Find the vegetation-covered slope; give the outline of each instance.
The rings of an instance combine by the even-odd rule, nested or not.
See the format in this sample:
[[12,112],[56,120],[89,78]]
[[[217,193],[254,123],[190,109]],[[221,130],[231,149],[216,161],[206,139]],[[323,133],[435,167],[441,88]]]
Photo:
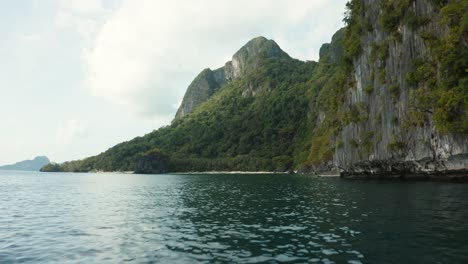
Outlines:
[[107,171],[134,171],[151,172],[151,168],[160,171],[259,170],[278,170],[303,169],[307,170],[378,171],[388,172],[402,164],[402,168],[412,171],[449,170],[468,170],[468,94],[467,67],[468,5],[466,0],[444,1],[406,0],[352,0],[347,4],[346,27],[335,34],[331,43],[322,46],[319,62],[302,62],[291,58],[272,41],[260,37],[249,42],[233,56],[233,60],[220,69],[203,71],[190,86],[173,124],[146,135],[115,146],[100,155],[51,167],[51,170],[78,171],[102,170]]
[[[297,61],[285,55],[277,56],[278,52],[271,53],[272,41],[263,40],[263,45],[258,45],[258,38],[253,40],[255,45],[252,47],[250,42],[237,53],[242,55],[242,69],[232,69],[239,72],[237,76],[216,91],[206,102],[201,104],[191,113],[175,121],[170,125],[146,135],[120,144],[97,156],[78,161],[64,163],[59,167],[65,171],[88,171],[92,170],[115,171],[134,171],[147,152],[156,148],[168,158],[168,171],[242,170],[288,170],[304,162],[308,154],[307,142],[310,137],[309,133],[312,124],[308,121],[310,80],[317,63]],[[242,50],[251,50],[251,54],[243,54]]]

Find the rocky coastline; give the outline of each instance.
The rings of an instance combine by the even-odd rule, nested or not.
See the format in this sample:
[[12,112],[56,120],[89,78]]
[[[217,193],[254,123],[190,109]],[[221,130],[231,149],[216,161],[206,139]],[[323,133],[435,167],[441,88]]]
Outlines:
[[468,161],[468,155],[463,154],[461,155],[450,156],[448,159],[435,161],[428,158],[416,161],[386,160],[366,161],[357,163],[340,169],[340,177],[346,179],[389,179],[412,180],[427,180],[460,181],[468,181],[468,171],[467,167]]

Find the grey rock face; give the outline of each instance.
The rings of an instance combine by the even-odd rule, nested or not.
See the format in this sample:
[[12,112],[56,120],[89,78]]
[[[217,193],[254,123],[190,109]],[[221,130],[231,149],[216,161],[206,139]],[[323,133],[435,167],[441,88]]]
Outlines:
[[[397,28],[402,40],[396,39],[383,31],[378,23],[379,1],[369,0],[363,0],[364,4],[367,8],[364,18],[375,27],[362,38],[362,53],[354,62],[354,72],[355,86],[348,89],[343,111],[348,111],[353,106],[358,105],[365,108],[368,115],[366,120],[358,123],[351,123],[344,128],[336,140],[344,143],[342,147],[336,150],[333,159],[333,164],[345,174],[372,174],[407,171],[412,173],[434,171],[443,172],[468,170],[467,158],[468,148],[468,138],[461,135],[450,134],[446,135],[440,134],[434,124],[431,115],[427,114],[428,121],[421,127],[406,127],[403,121],[407,119],[410,108],[410,93],[412,88],[407,85],[405,80],[407,73],[413,70],[412,60],[416,58],[428,56],[429,51],[423,39],[417,34],[422,31],[430,31],[440,36],[445,31],[432,22],[415,31],[404,25]],[[426,0],[415,0],[410,8],[419,16],[435,17],[439,15]],[[375,48],[375,43],[385,43],[388,47],[388,55],[384,61],[371,60],[372,48]],[[347,144],[351,141],[356,141],[360,147],[357,148],[355,144]],[[391,88],[398,89],[398,94],[392,93]],[[372,87],[372,92],[366,92],[366,87]],[[379,78],[379,72],[384,72],[383,76]]]
[[228,72],[227,76],[231,79],[234,79],[258,67],[263,59],[268,58],[290,58],[288,54],[283,51],[273,40],[269,40],[263,37],[258,37],[251,40],[238,51],[234,55],[231,62],[227,63]]
[[330,62],[334,64],[338,64],[341,60],[343,53],[343,48],[341,43],[344,36],[344,34],[345,28],[343,28],[339,30],[333,35],[332,40],[330,43],[323,44],[320,49],[319,54],[320,58],[320,62],[325,60]]
[[[206,69],[201,72],[189,86],[175,117],[175,121],[182,118],[193,111],[198,106],[207,100],[225,84],[259,67],[262,61],[267,58],[290,58],[288,54],[283,51],[273,40],[269,40],[263,37],[257,37],[250,41],[234,54],[231,61],[227,62],[224,66],[213,71],[210,69]],[[250,92],[246,92],[246,95],[256,95],[256,88],[252,88]]]
[[468,176],[468,172],[467,165],[468,155],[464,154],[449,157],[447,160],[441,162],[445,169],[442,169],[435,164],[434,161],[429,158],[418,160],[395,160],[391,159],[381,161],[377,160],[369,161],[364,161],[356,163],[347,167],[345,171],[341,171],[341,177],[346,178],[375,179],[411,179],[422,180],[426,179],[443,180],[466,180]]
[[182,118],[189,113],[193,111],[194,108],[204,102],[214,94],[225,82],[224,76],[224,72],[219,70],[213,71],[210,69],[205,69],[200,73],[190,85],[187,90],[182,103],[178,110],[176,114],[176,119]]

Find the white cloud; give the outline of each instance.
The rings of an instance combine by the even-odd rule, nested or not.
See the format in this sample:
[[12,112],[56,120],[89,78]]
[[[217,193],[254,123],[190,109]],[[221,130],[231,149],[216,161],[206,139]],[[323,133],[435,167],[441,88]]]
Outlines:
[[[175,112],[173,105],[180,101],[187,86],[197,73],[207,66],[214,68],[222,66],[238,48],[250,39],[259,35],[274,39],[292,56],[302,59],[317,59],[319,46],[330,39],[333,32],[340,26],[346,0],[329,1],[325,0],[240,0],[236,1],[204,0],[187,1],[183,0],[164,1],[150,0],[123,0],[119,8],[109,15],[95,37],[92,47],[83,51],[86,73],[86,85],[94,95],[108,99],[125,107],[132,112],[153,116],[169,116]],[[100,8],[89,0],[85,5],[80,1],[70,1],[81,5],[70,4],[77,10],[89,12]]]
[[58,11],[55,21],[56,26],[60,29],[65,29],[74,28],[81,37],[83,43],[81,43],[84,50],[91,48],[94,44],[95,39],[106,18],[111,14],[111,10],[107,10],[104,6],[102,0],[59,0]]
[[[117,143],[148,132],[170,122],[189,82],[205,67],[220,67],[238,49],[250,39],[260,35],[276,40],[291,56],[302,59],[317,59],[319,46],[330,39],[332,33],[340,26],[346,0],[241,0],[237,1],[221,0],[177,0],[173,1],[147,0],[34,0],[30,1],[0,1],[0,13],[4,21],[0,29],[3,38],[0,44],[0,53],[2,60],[0,74],[0,118],[3,124],[0,145],[4,151],[0,154],[0,163],[7,163],[44,153],[56,161],[75,159],[98,153]],[[110,104],[90,96],[90,92],[119,104]],[[143,113],[153,118],[131,115],[130,112]],[[76,120],[66,121],[71,116]]]
[[72,143],[76,143],[75,141],[86,136],[86,125],[82,121],[71,119],[58,126],[56,133],[56,141],[60,146],[65,145],[71,144]]
[[60,0],[59,2],[61,7],[68,10],[73,12],[87,15],[92,14],[101,13],[104,9],[102,0]]

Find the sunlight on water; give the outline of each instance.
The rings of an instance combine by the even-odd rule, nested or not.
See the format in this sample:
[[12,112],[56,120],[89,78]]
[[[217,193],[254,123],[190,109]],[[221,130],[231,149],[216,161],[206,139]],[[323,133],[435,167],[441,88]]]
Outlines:
[[364,182],[291,175],[136,175],[114,174],[61,174],[0,172],[0,263],[27,262],[67,262],[71,263],[110,262],[152,262],[167,263],[220,262],[269,263],[273,262],[352,263],[388,263],[465,262],[468,246],[468,185],[442,183]]

